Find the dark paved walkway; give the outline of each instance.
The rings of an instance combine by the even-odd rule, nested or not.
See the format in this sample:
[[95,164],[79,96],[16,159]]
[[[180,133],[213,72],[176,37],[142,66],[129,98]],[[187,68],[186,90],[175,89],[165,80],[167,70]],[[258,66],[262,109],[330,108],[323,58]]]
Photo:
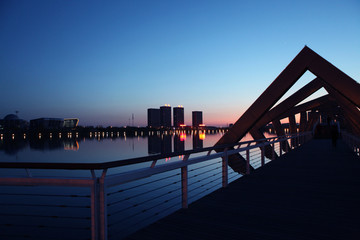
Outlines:
[[360,159],[347,148],[341,140],[336,148],[332,148],[330,140],[312,140],[300,148],[293,151],[257,170],[253,174],[242,178],[230,184],[228,188],[219,190],[191,204],[188,209],[179,211],[153,224],[129,237],[129,239],[257,239],[261,240],[272,239],[327,239],[360,239]]

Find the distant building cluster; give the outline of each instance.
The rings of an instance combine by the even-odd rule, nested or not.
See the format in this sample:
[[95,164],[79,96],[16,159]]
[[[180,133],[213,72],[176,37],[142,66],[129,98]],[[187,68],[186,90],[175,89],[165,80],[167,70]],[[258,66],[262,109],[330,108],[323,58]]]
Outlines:
[[51,130],[72,129],[78,126],[79,119],[75,118],[69,118],[65,119],[61,118],[41,118],[33,119],[28,122],[24,119],[20,119],[17,115],[13,114],[8,114],[2,119],[0,119],[0,130],[6,131],[9,130]]
[[40,118],[36,119],[30,120],[30,128],[33,129],[49,129],[53,130],[65,128],[71,129],[76,127],[78,125],[79,119],[75,118],[66,119],[58,118]]
[[[171,106],[167,104],[158,108],[151,108],[147,109],[147,126],[151,128],[168,128],[173,127],[177,128],[181,127],[185,127],[184,116],[184,107],[180,105],[173,107],[173,125],[171,119]],[[204,126],[203,121],[202,115],[202,111],[192,111],[192,127],[199,127]]]

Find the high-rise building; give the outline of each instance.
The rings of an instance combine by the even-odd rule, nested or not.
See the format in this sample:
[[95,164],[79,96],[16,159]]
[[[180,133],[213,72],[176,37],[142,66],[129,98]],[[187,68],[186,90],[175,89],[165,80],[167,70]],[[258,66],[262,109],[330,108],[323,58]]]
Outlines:
[[148,127],[151,127],[156,128],[161,126],[160,115],[160,109],[149,108],[147,112],[148,114]]
[[174,107],[173,110],[173,126],[175,127],[179,127],[184,124],[184,110],[183,106],[178,105],[180,106],[176,107]]
[[198,127],[203,124],[202,113],[202,111],[193,111],[192,114],[192,126],[194,127]]
[[169,104],[165,104],[165,106],[161,106],[160,109],[160,123],[162,127],[171,127],[171,106]]

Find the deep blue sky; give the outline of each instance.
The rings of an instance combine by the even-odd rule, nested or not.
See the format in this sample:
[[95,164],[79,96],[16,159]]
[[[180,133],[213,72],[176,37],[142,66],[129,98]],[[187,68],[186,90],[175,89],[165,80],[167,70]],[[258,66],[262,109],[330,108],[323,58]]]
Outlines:
[[[308,46],[358,82],[360,78],[360,0],[324,1],[185,1],[103,1],[1,0],[0,8],[0,118],[17,110],[20,117],[27,120],[40,117],[79,117],[81,125],[126,126],[134,112],[136,125],[146,126],[146,109],[167,104],[184,106],[186,124],[191,124],[191,110],[202,110],[206,125],[224,125],[235,121],[280,73],[304,46]],[[307,74],[299,83],[307,83],[313,76]]]

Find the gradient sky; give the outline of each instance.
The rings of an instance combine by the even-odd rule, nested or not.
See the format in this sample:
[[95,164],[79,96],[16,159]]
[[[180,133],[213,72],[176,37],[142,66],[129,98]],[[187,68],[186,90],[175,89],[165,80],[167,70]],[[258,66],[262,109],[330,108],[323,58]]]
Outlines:
[[[282,71],[306,44],[312,49],[358,82],[360,78],[360,0],[294,1],[203,1],[199,0],[163,1],[104,1],[0,0],[0,118],[19,110],[19,117],[28,120],[41,117],[78,117],[81,125],[127,126],[133,113],[135,117],[135,125],[146,126],[146,108],[156,108],[164,104],[183,105],[185,109],[185,122],[191,125],[191,111],[202,110],[205,125],[225,125],[235,121]],[[305,75],[297,85],[306,84],[313,77],[310,73]]]

